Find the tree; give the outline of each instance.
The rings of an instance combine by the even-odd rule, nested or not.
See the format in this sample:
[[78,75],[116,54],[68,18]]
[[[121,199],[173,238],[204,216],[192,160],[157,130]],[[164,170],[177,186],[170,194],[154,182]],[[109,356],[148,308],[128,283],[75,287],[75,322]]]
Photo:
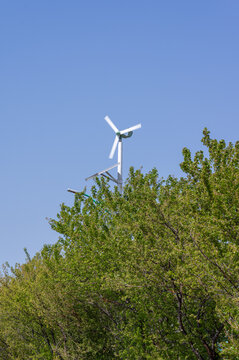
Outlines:
[[208,158],[199,150],[192,159],[189,149],[183,149],[184,160],[180,166],[186,175],[179,179],[169,176],[167,180],[159,180],[156,168],[145,175],[131,168],[122,196],[116,188],[112,191],[105,178],[97,179],[90,198],[85,198],[83,193],[77,194],[72,208],[62,204],[57,220],[50,220],[50,226],[62,236],[55,245],[45,246],[41,252],[21,266],[17,264],[10,275],[5,271],[1,279],[0,296],[0,355],[4,359],[155,359],[161,360],[208,359],[237,359],[239,354],[238,331],[238,284],[239,166],[239,143],[226,145],[223,140],[219,141],[210,138],[209,132],[205,129],[202,141],[208,151]]

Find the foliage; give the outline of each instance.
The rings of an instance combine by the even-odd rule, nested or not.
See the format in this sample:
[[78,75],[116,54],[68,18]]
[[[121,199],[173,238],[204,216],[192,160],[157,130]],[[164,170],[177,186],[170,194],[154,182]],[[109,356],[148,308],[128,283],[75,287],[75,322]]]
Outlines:
[[186,175],[179,179],[169,176],[167,180],[159,179],[156,169],[145,175],[131,168],[122,196],[115,187],[113,192],[104,178],[96,180],[96,185],[92,187],[92,197],[85,198],[83,193],[76,195],[74,204],[71,208],[63,204],[56,220],[50,220],[51,227],[61,235],[57,243],[51,246],[45,246],[32,260],[27,253],[27,262],[10,269],[6,267],[1,278],[0,295],[0,359],[61,359],[128,359],[180,360],[191,359],[239,359],[239,312],[238,308],[239,240],[239,143],[226,145],[223,140],[219,141],[210,138],[209,131],[205,129],[202,141],[208,151],[208,158],[199,150],[192,159],[189,149],[183,149],[184,160],[180,166]]

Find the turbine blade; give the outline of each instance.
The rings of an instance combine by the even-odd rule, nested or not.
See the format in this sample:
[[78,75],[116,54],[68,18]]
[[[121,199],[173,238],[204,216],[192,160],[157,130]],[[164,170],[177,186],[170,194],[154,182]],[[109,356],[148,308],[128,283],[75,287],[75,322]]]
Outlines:
[[120,134],[124,134],[128,132],[133,131],[137,129],[141,128],[141,124],[138,124],[134,126],[124,130],[120,131]]
[[114,158],[113,157],[119,140],[118,136],[116,136],[109,156],[110,159]]
[[104,118],[110,126],[114,131],[115,133],[119,132],[119,131],[116,126],[115,126],[111,120],[108,116],[104,116],[106,117]]

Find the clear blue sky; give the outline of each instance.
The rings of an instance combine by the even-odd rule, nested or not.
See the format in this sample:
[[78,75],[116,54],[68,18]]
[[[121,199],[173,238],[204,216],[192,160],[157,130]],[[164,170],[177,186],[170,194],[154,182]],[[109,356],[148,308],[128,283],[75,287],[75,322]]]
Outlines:
[[[201,148],[202,129],[207,125],[213,137],[235,142],[239,137],[239,0],[166,1],[156,0],[109,1],[13,0],[0,2],[0,160],[1,167],[0,188],[0,218],[1,240],[0,265],[6,261],[12,264],[25,261],[23,248],[27,247],[32,257],[46,243],[53,243],[58,237],[49,227],[45,217],[55,217],[61,203],[72,204],[73,196],[66,191],[69,186],[81,190],[86,184],[84,178],[115,163],[107,158],[115,136],[103,118],[107,113],[120,129],[142,122],[142,129],[135,132],[132,138],[125,141],[124,176],[132,164],[136,169],[142,165],[145,172],[156,166],[160,175],[166,177],[170,174],[181,175],[179,164],[182,160],[181,150],[185,145],[194,151]],[[88,190],[92,183],[87,184]]]

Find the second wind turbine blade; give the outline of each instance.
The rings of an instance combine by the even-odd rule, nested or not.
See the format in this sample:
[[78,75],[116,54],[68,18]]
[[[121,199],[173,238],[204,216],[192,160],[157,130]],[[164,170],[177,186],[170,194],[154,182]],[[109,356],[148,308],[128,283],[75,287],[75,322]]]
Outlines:
[[108,116],[104,116],[106,117],[104,118],[110,126],[114,131],[115,133],[119,132],[119,131],[116,126],[115,126],[111,120]]
[[116,136],[109,156],[110,159],[114,158],[113,157],[119,140],[118,136]]
[[134,126],[124,130],[120,131],[120,134],[124,134],[128,132],[133,131],[137,129],[141,128],[141,124],[138,124]]

